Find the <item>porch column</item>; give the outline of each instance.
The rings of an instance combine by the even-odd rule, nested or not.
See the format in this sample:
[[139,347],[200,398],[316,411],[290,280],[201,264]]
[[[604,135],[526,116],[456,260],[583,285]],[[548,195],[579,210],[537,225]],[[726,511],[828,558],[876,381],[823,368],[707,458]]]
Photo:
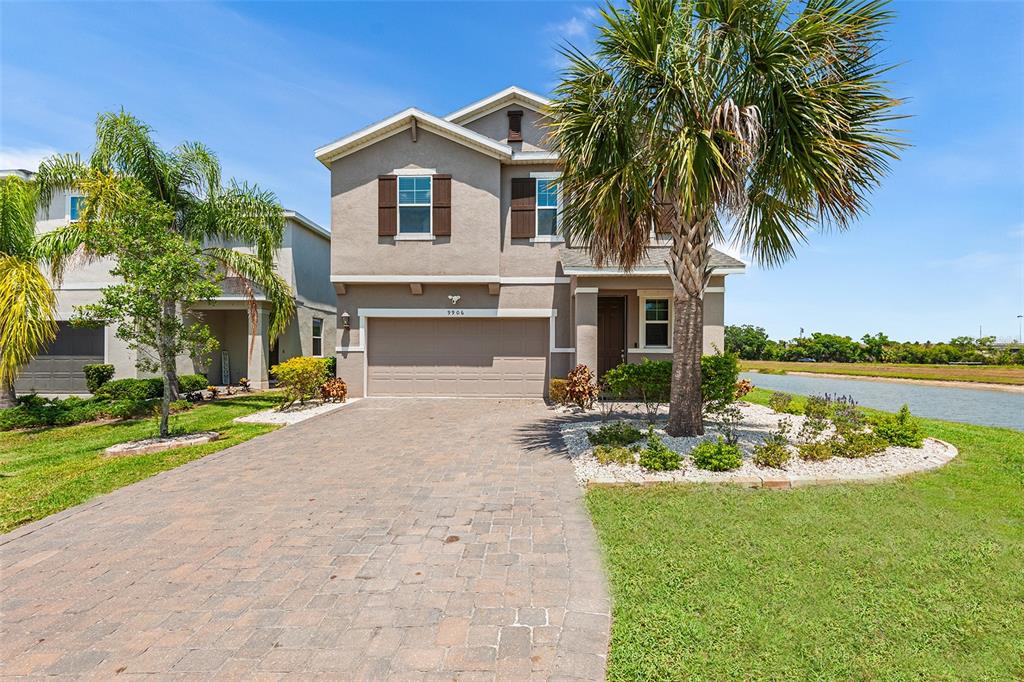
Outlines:
[[598,346],[597,315],[598,287],[576,287],[575,292],[575,334],[576,362],[587,366],[595,373],[597,372]]
[[[247,377],[252,387],[258,389],[265,389],[269,387],[268,363],[269,346],[268,341],[268,326],[269,320],[268,311],[262,306],[258,306],[254,313],[251,309],[248,313],[247,326]],[[255,327],[256,335],[252,333]],[[253,321],[255,316],[255,326]]]

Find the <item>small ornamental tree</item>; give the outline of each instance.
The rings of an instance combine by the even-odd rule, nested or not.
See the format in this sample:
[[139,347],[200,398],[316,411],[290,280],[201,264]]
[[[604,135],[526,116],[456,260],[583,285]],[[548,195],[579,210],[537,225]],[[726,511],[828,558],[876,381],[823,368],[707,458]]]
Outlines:
[[177,392],[176,359],[181,354],[205,359],[218,347],[205,323],[182,316],[182,309],[219,295],[214,263],[200,257],[201,246],[198,242],[165,227],[173,220],[174,211],[162,202],[154,200],[132,179],[116,182],[119,209],[95,221],[87,236],[87,248],[93,254],[115,258],[111,274],[122,282],[104,288],[97,303],[77,308],[74,323],[87,325],[114,324],[116,335],[138,353],[137,366],[144,371],[159,371],[164,378],[160,415],[160,436],[167,436],[170,405]]

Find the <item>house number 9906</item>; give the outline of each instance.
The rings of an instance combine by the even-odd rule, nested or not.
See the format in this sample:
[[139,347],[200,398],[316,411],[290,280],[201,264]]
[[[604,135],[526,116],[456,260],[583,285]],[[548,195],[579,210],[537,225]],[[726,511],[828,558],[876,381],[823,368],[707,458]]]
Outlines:
[[450,309],[447,311],[449,316],[464,316],[464,310],[456,309]]

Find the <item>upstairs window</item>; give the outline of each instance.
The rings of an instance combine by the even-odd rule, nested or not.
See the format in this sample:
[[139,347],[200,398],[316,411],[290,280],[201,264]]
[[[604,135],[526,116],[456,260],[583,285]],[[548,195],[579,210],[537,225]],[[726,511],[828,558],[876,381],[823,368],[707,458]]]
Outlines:
[[641,301],[643,313],[642,337],[641,341],[643,348],[670,348],[670,299],[660,297],[643,297]]
[[323,357],[323,320],[320,318],[312,318],[312,355],[316,357]]
[[398,234],[431,234],[431,176],[399,176],[398,181]]
[[558,189],[555,179],[537,179],[536,206],[537,225],[536,234],[540,236],[558,236]]
[[77,221],[80,219],[80,215],[84,202],[84,197],[78,196],[71,196],[70,199],[69,209],[70,221]]

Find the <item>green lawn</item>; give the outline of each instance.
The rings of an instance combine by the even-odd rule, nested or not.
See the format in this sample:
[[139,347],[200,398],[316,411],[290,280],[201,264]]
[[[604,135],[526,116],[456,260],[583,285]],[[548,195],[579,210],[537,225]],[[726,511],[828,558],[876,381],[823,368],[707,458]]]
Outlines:
[[[924,420],[928,434],[957,444],[961,456],[939,471],[883,484],[805,488],[788,491],[754,491],[728,487],[673,486],[594,488],[587,493],[587,502],[605,552],[614,600],[614,619],[608,677],[612,680],[752,679],[797,680],[1010,680],[1024,677],[1024,432]],[[758,390],[749,397],[763,404],[769,392]]]
[[219,431],[222,437],[212,443],[140,456],[107,458],[101,453],[112,444],[155,436],[158,426],[155,419],[110,423],[95,423],[18,432],[0,433],[0,533],[80,503],[93,497],[271,431],[277,427],[266,425],[233,423],[233,418],[278,405],[281,399],[272,393],[227,399],[201,405],[171,418],[172,429],[179,431]]
[[788,372],[820,373],[852,376],[962,382],[976,382],[1019,386],[1024,384],[1024,365],[938,365],[870,363],[808,362],[809,363],[752,360],[740,360],[741,369],[745,371],[757,371],[774,374],[784,374]]

